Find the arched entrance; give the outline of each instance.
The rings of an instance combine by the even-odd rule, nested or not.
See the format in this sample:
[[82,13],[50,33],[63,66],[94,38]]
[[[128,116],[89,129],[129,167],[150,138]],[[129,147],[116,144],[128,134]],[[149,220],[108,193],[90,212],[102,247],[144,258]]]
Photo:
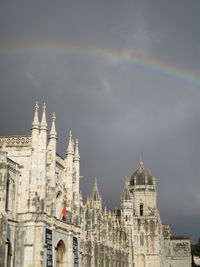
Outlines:
[[56,267],[62,267],[66,266],[67,262],[66,255],[66,248],[64,242],[61,240],[60,240],[57,245],[56,251],[57,249],[56,256]]

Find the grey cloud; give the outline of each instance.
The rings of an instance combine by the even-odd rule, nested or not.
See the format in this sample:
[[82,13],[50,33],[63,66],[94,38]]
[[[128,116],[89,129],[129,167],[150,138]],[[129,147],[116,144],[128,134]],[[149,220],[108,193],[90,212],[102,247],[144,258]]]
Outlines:
[[[199,234],[198,229],[200,218],[199,209],[200,167],[199,163],[200,155],[199,135],[200,131],[199,108],[200,91],[199,86],[168,75],[123,61],[119,58],[92,54],[45,51],[26,51],[6,53],[0,49],[0,77],[1,91],[0,106],[1,118],[0,135],[29,133],[31,125],[35,100],[47,102],[48,122],[50,126],[52,112],[56,110],[58,138],[58,150],[61,155],[65,155],[67,143],[67,135],[70,129],[80,139],[81,173],[85,178],[80,182],[85,196],[89,193],[96,175],[104,201],[109,208],[119,206],[120,195],[123,189],[125,176],[130,176],[132,171],[137,167],[141,153],[146,167],[150,169],[157,179],[159,209],[164,222],[172,224],[175,234],[190,235],[195,241]],[[199,73],[199,37],[198,16],[199,4],[196,0],[191,3],[186,1],[74,1],[24,1],[0,1],[0,47],[17,43],[40,43],[75,44],[80,47],[90,45],[118,51],[119,56],[134,52],[138,56],[152,57],[195,73]]]

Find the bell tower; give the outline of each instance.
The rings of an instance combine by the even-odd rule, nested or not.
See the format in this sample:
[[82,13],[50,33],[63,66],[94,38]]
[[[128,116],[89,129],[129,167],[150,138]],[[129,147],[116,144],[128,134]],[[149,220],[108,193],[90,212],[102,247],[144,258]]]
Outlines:
[[140,161],[138,168],[134,171],[130,178],[129,185],[129,189],[131,194],[133,206],[133,223],[134,229],[132,237],[133,244],[135,244],[134,249],[134,263],[136,267],[144,266],[161,267],[160,246],[162,240],[162,223],[160,219],[159,212],[157,208],[157,194],[156,189],[155,178],[148,169],[145,169],[143,161]]
[[139,166],[133,173],[130,179],[130,181],[129,188],[133,199],[133,203],[134,215],[138,217],[142,217],[155,216],[157,211],[157,203],[156,199],[157,197],[155,181],[155,177],[153,177],[149,170],[145,169],[143,161],[140,161]]

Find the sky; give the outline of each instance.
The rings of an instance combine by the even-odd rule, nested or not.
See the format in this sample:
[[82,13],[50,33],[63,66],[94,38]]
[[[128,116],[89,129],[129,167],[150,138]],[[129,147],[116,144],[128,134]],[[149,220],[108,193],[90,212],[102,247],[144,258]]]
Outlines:
[[158,197],[158,205],[163,223],[172,225],[173,234],[188,236],[195,242],[200,235],[200,140],[200,22],[199,17],[200,1],[172,0],[167,1],[159,0],[48,0],[17,0],[0,0],[0,110],[1,116],[0,135],[17,135],[30,134],[35,101],[39,101],[41,117],[41,105],[46,101],[48,123],[50,127],[52,112],[56,112],[56,124],[58,135],[58,153],[64,157],[66,153],[69,131],[72,130],[73,138],[79,138],[81,159],[81,187],[84,197],[90,193],[96,176],[103,202],[110,209],[119,208],[124,185],[125,177],[130,175],[137,168],[141,157],[145,166],[156,178]]

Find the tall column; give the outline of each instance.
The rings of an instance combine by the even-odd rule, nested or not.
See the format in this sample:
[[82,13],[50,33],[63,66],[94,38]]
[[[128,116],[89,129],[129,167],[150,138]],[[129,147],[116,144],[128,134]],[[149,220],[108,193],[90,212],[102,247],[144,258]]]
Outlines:
[[55,198],[55,193],[56,173],[56,150],[57,134],[55,124],[56,117],[54,112],[53,114],[52,119],[52,124],[51,128],[49,141],[48,148],[48,157],[47,155],[48,160],[49,168],[47,176],[47,181],[48,179],[47,185],[48,183],[47,190],[47,213],[50,215],[54,215],[55,217],[56,211],[56,206],[55,208],[56,203]]
[[67,156],[65,162],[66,166],[65,171],[64,188],[64,199],[67,199],[66,202],[68,213],[69,214],[71,214],[72,209],[73,193],[72,183],[73,177],[73,166],[74,152],[74,148],[71,131],[70,130],[69,139],[69,140],[67,152]]
[[46,106],[44,102],[42,109],[43,107],[42,119],[40,125],[39,145],[39,153],[38,160],[39,158],[38,165],[38,184],[37,191],[39,194],[39,199],[38,208],[40,211],[45,212],[46,210],[46,186],[47,182],[46,175],[46,164],[47,144],[47,131],[46,112]]
[[39,126],[38,113],[38,109],[39,107],[37,101],[35,105],[35,110],[34,117],[32,125],[32,139],[31,158],[31,165],[30,176],[30,180],[29,187],[30,185],[29,192],[30,190],[29,199],[29,209],[31,212],[36,211],[36,199],[35,192],[37,192],[37,188],[38,172],[38,161],[39,141]]
[[[7,154],[4,149],[4,147],[3,146],[0,150],[0,175],[1,179],[0,184],[0,214],[5,214],[6,201],[7,185],[8,184],[7,181],[8,170],[7,169]],[[1,241],[1,237],[0,239]]]
[[76,141],[76,145],[74,157],[74,173],[73,188],[74,200],[74,204],[78,209],[79,205],[79,190],[80,174],[80,160],[79,147],[79,143],[77,138]]

